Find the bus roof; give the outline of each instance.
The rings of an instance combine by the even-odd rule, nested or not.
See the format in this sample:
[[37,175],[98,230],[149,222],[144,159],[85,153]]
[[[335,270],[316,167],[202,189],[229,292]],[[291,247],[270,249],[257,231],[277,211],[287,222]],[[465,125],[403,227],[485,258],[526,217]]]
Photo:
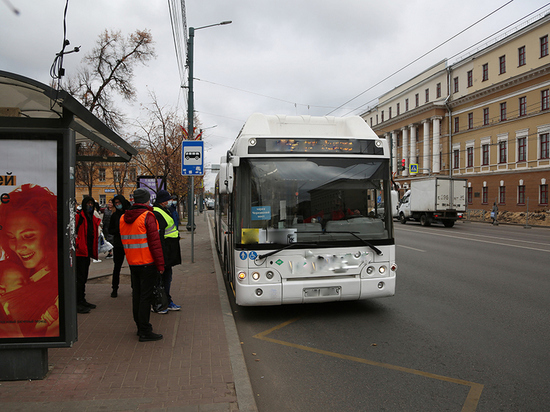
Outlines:
[[358,116],[342,117],[324,116],[326,117],[302,116],[270,115],[255,113],[250,116],[244,125],[238,137],[261,136],[288,136],[299,137],[303,136],[334,137],[378,138],[377,136],[362,118]]

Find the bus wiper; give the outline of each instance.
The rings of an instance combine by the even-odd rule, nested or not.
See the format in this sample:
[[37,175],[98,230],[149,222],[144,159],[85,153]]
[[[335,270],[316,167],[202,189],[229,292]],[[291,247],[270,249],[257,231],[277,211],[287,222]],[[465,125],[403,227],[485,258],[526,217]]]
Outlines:
[[316,244],[302,243],[298,242],[294,242],[287,245],[283,247],[278,249],[259,256],[258,255],[258,259],[263,259],[273,255],[287,249],[291,248],[295,246],[310,247],[317,246]]
[[362,238],[355,233],[359,233],[361,232],[341,231],[326,231],[324,233],[346,234],[350,234],[362,242],[367,246],[369,247],[379,255],[383,255],[383,252],[371,243]]

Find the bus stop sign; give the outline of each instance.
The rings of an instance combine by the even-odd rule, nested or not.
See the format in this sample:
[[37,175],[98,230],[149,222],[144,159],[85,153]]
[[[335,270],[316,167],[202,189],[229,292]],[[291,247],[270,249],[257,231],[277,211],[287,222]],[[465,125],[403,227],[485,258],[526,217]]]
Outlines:
[[182,175],[194,176],[195,175],[200,176],[204,175],[204,148],[203,141],[194,141],[184,140],[182,144]]

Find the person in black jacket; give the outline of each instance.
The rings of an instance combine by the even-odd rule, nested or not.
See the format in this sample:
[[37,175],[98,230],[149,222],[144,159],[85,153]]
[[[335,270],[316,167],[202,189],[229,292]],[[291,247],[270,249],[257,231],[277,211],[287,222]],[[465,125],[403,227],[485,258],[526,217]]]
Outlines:
[[123,262],[124,262],[125,254],[121,239],[119,225],[121,216],[131,207],[130,202],[121,195],[117,195],[112,199],[112,203],[115,209],[115,210],[110,219],[108,231],[112,237],[113,249],[113,260],[114,264],[112,276],[112,290],[111,297],[115,299],[118,295],[118,291],[120,279],[120,274]]
[[153,210],[159,224],[159,231],[165,262],[165,269],[163,275],[163,284],[170,303],[166,310],[158,313],[166,314],[169,310],[176,311],[181,309],[181,306],[174,303],[170,294],[170,290],[172,278],[172,267],[182,263],[179,241],[179,235],[178,228],[168,208],[171,197],[170,193],[164,190],[160,190],[157,195],[154,205]]

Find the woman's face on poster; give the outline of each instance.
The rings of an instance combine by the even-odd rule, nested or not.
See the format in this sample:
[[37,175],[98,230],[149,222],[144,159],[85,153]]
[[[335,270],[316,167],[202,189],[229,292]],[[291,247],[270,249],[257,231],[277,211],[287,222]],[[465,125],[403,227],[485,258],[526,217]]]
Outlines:
[[25,268],[40,270],[45,263],[46,257],[45,243],[47,231],[46,226],[41,223],[34,215],[28,212],[16,212],[11,214],[5,225],[5,230],[8,240],[10,249],[16,253]]

